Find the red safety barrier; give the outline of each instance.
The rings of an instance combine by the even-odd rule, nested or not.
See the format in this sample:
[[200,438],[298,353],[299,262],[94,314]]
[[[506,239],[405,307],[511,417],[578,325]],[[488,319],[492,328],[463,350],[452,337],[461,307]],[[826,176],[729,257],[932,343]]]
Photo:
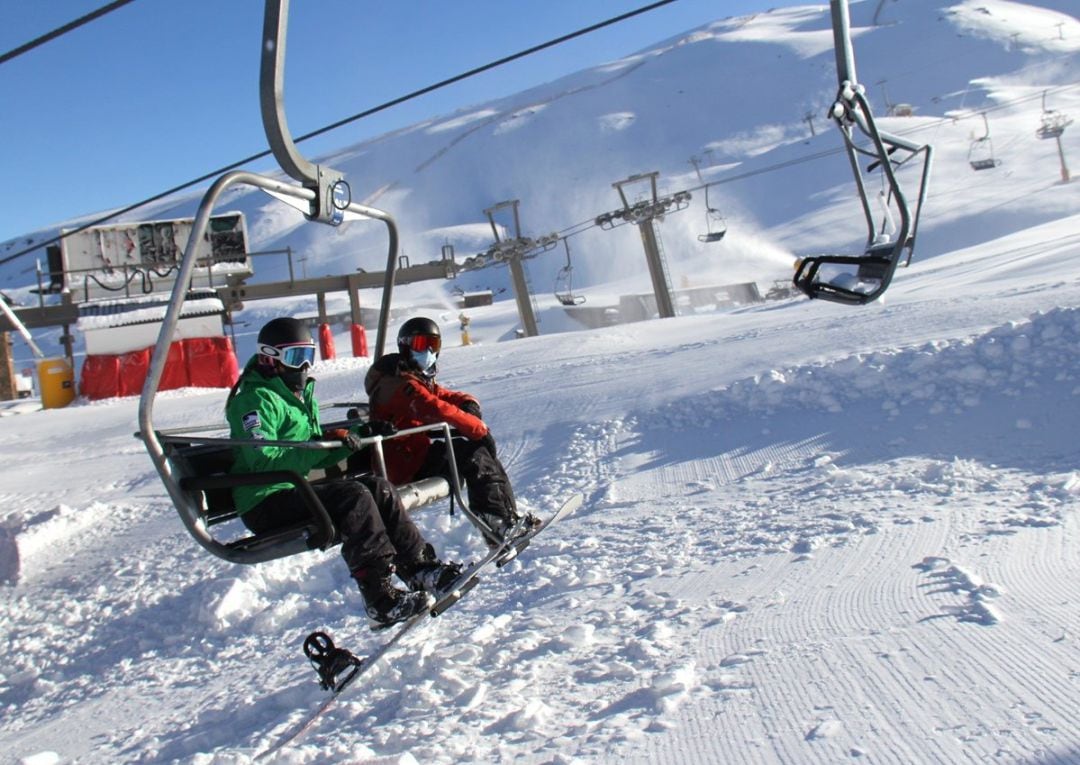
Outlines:
[[185,345],[186,365],[189,385],[195,387],[231,387],[240,374],[230,338],[225,337],[210,337],[206,338],[195,338],[182,341]]
[[79,394],[88,399],[93,400],[111,397],[118,395],[119,385],[119,379],[120,357],[116,355],[92,355],[84,358],[79,377]]
[[331,360],[336,358],[334,339],[329,324],[321,323],[318,329],[320,355],[322,360]]
[[120,356],[119,391],[116,395],[123,396],[140,395],[149,367],[152,348],[146,348],[141,350],[125,353]]
[[159,386],[159,390],[171,390],[189,386],[190,382],[186,359],[186,341],[171,343]]
[[[225,337],[183,339],[171,344],[159,386],[161,391],[191,386],[195,387],[230,388],[239,377],[239,370],[230,338]],[[93,400],[121,396],[140,395],[149,369],[152,347],[122,354],[90,355],[84,359],[80,376],[79,393],[86,398]]]
[[353,357],[369,357],[368,343],[365,329],[362,325],[353,323],[350,328],[351,332],[352,351]]

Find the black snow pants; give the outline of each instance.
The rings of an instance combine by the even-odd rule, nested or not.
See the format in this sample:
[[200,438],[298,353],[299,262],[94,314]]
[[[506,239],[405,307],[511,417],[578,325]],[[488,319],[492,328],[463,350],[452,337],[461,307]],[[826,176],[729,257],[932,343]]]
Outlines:
[[[508,476],[502,464],[489,450],[483,441],[454,438],[453,443],[454,455],[459,476],[465,482],[470,509],[475,513],[503,518],[509,518],[517,515],[515,496]],[[451,480],[446,445],[444,440],[434,440],[422,465],[415,478],[442,476]]]
[[[393,485],[376,475],[357,478],[339,478],[312,484],[312,489],[326,509],[338,532],[342,543],[341,553],[352,574],[373,568],[380,569],[394,562],[410,562],[419,559],[423,553],[425,541],[403,507]],[[295,488],[273,493],[240,517],[246,526],[255,533],[303,521],[310,516]]]

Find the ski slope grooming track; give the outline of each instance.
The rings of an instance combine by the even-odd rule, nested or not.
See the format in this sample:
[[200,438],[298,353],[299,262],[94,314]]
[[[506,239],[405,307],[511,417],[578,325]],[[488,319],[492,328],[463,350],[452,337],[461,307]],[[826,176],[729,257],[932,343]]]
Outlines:
[[[1072,594],[1060,591],[1040,595],[1014,592],[992,561],[1037,558],[1047,547],[1055,553],[1040,560],[1041,574],[1068,579],[1078,563],[1075,523],[1008,536],[988,535],[967,551],[1003,589],[1001,609],[1037,613],[1047,603],[1058,613],[1052,624],[969,621],[957,630],[952,605],[964,602],[964,590],[928,577],[921,564],[926,550],[941,550],[962,532],[962,525],[945,518],[895,527],[813,557],[769,556],[749,565],[728,560],[669,583],[668,596],[700,605],[697,627],[682,636],[698,642],[700,699],[675,711],[673,725],[687,735],[644,739],[644,752],[632,746],[618,754],[633,762],[836,762],[864,756],[875,762],[981,762],[994,755],[1014,761],[1069,721],[1066,710],[1075,704],[1077,675],[1060,673],[1061,662],[1075,666],[1075,641],[1066,637],[1077,617],[1060,607]],[[686,753],[694,730],[724,744],[718,753],[711,743],[702,751]],[[1030,661],[1032,645],[1047,653],[1045,661]],[[888,561],[912,560],[913,564],[898,568]],[[990,699],[1010,698],[1004,707]]]

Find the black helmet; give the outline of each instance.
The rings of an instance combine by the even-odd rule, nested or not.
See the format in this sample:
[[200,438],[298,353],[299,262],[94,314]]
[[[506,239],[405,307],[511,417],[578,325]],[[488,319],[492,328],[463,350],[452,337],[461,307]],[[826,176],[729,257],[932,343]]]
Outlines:
[[305,344],[313,344],[311,333],[304,323],[294,318],[288,317],[280,317],[270,321],[260,330],[257,340],[260,346],[280,347],[288,345]]
[[298,391],[303,390],[308,378],[308,372],[315,360],[315,345],[309,330],[303,322],[290,317],[282,317],[271,320],[260,331],[257,339],[259,355],[262,363],[270,373],[281,377],[291,390]]
[[415,317],[406,321],[400,328],[397,339],[398,349],[404,355],[408,356],[410,350],[424,351],[431,350],[437,355],[441,348],[441,334],[438,324],[434,321],[426,317]]

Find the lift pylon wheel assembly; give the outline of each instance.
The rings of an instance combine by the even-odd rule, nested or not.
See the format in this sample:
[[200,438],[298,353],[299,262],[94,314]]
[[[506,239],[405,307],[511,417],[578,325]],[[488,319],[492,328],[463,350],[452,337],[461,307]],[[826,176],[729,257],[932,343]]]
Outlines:
[[[848,304],[863,304],[873,301],[885,292],[905,251],[909,263],[913,251],[918,221],[928,185],[932,149],[883,132],[877,128],[863,87],[856,78],[847,0],[830,0],[839,90],[829,115],[841,132],[854,176],[867,227],[865,251],[860,255],[827,254],[804,257],[797,264],[794,285],[809,297]],[[924,158],[917,202],[911,210],[895,173],[903,164],[921,154]],[[883,175],[885,208],[879,216],[874,215],[859,163],[861,158],[870,158],[866,172],[878,171]],[[899,160],[893,156],[902,151],[906,156]],[[856,136],[868,143],[856,143]]]
[[[472,261],[473,267],[482,267],[489,263],[504,263],[509,266],[517,305],[524,335],[528,337],[539,336],[539,330],[523,262],[555,247],[560,237],[555,233],[535,239],[522,236],[519,213],[519,200],[508,200],[497,204],[483,211],[490,223],[494,238],[494,242],[485,253],[477,255]],[[495,217],[507,209],[512,210],[513,238],[503,238]]]
[[1072,178],[1066,160],[1061,138],[1065,130],[1074,120],[1059,111],[1048,109],[1046,105],[1046,91],[1042,95],[1042,107],[1041,124],[1037,131],[1038,138],[1045,140],[1052,139],[1056,140],[1060,166],[1061,181],[1067,184]]
[[[657,178],[659,173],[655,171],[635,175],[612,184],[618,192],[623,205],[621,209],[600,215],[594,221],[601,229],[610,229],[627,222],[637,226],[643,242],[648,267],[660,318],[670,318],[675,316],[675,306],[665,265],[660,249],[653,220],[662,220],[666,213],[686,209],[691,199],[690,191],[682,191],[663,197],[658,197]],[[632,203],[626,193],[625,186],[649,182],[649,196],[644,200]]]
[[1066,115],[1056,110],[1048,109],[1046,105],[1046,94],[1044,90],[1042,97],[1042,106],[1041,123],[1036,132],[1038,138],[1044,140],[1060,138],[1065,129],[1074,121]]

